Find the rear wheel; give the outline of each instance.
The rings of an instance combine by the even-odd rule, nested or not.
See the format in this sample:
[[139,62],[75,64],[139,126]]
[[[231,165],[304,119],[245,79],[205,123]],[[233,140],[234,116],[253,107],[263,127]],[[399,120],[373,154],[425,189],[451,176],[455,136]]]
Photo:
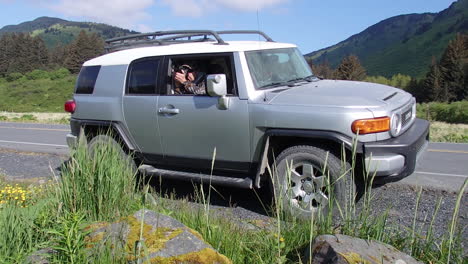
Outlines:
[[88,150],[91,157],[93,157],[96,151],[108,149],[109,147],[115,149],[119,153],[122,158],[122,159],[127,165],[132,172],[136,172],[137,170],[137,165],[135,161],[131,155],[126,153],[121,144],[120,144],[113,138],[107,135],[98,135],[94,137],[93,137],[89,143],[88,144]]
[[306,218],[320,211],[323,215],[330,209],[330,205],[343,207],[353,197],[355,190],[355,185],[350,176],[349,164],[340,160],[337,156],[321,148],[305,145],[286,148],[277,158],[277,168],[274,174],[273,183],[275,201],[283,206],[283,211],[302,218]]

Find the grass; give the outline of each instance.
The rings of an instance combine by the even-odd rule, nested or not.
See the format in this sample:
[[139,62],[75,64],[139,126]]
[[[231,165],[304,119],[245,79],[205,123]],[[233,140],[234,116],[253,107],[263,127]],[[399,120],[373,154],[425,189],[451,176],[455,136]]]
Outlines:
[[[408,229],[388,221],[388,211],[376,212],[371,210],[372,197],[370,183],[364,196],[363,209],[357,209],[354,203],[339,206],[339,210],[329,209],[329,213],[313,215],[309,220],[303,220],[284,213],[281,207],[281,196],[276,198],[277,207],[264,204],[271,216],[271,225],[253,230],[249,230],[219,214],[210,205],[211,193],[217,190],[211,185],[197,186],[195,194],[195,204],[185,199],[174,201],[174,193],[162,194],[155,191],[152,186],[139,187],[135,181],[135,176],[122,160],[121,152],[107,145],[102,145],[92,154],[88,153],[85,146],[81,145],[71,154],[71,159],[56,182],[42,187],[45,191],[39,191],[41,187],[15,185],[10,184],[9,189],[16,188],[16,194],[28,189],[29,194],[25,198],[26,207],[5,198],[0,210],[0,263],[22,263],[26,256],[39,248],[50,247],[57,251],[52,260],[53,263],[126,263],[129,252],[106,245],[89,254],[83,242],[86,234],[83,227],[97,221],[114,221],[141,208],[146,208],[171,216],[199,232],[208,243],[235,263],[301,263],[303,252],[317,235],[340,233],[367,239],[373,239],[390,244],[422,261],[429,263],[464,263],[458,218],[462,194],[466,191],[467,180],[460,190],[451,223],[443,237],[435,238],[430,231],[423,237],[422,229],[415,224]],[[338,226],[334,220],[333,212],[340,212],[342,220]],[[415,220],[421,212],[416,206],[414,214]],[[7,187],[7,183],[0,183],[0,192]],[[433,230],[435,214],[428,230]],[[336,206],[332,200],[329,206]],[[440,201],[435,207],[441,207]]]
[[70,120],[70,114],[66,113],[40,113],[36,112],[18,113],[0,111],[0,121],[13,122],[33,123],[54,124],[69,124]]
[[71,99],[73,94],[73,90],[76,80],[76,75],[69,74],[66,70],[61,69],[51,72],[40,71],[38,70],[23,75],[18,73],[9,75],[4,78],[0,78],[0,111],[15,112],[63,112],[63,105],[65,101]]
[[430,142],[440,142],[461,143],[468,143],[468,124],[451,124],[440,122],[431,122],[430,133]]

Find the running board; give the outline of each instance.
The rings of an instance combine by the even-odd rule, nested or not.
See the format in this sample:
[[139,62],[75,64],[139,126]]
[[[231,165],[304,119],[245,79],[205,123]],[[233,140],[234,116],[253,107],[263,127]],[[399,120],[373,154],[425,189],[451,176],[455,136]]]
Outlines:
[[168,170],[160,169],[154,167],[149,165],[142,165],[139,167],[139,171],[148,175],[153,175],[159,177],[188,181],[193,181],[201,183],[226,186],[242,188],[249,189],[253,189],[253,182],[251,178],[239,178],[220,176],[204,174],[196,173],[184,172]]

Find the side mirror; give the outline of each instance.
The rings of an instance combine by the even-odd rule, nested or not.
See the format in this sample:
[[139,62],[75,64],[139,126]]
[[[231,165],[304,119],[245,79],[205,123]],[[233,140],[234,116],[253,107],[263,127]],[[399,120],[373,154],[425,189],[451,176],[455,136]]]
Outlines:
[[218,109],[223,110],[227,110],[229,107],[230,98],[226,96],[227,94],[227,86],[226,75],[224,74],[212,74],[207,76],[207,91],[210,96],[215,97],[219,97],[218,100]]
[[216,96],[220,97],[228,95],[227,94],[227,88],[226,75],[224,74],[211,74],[207,76],[207,91],[209,95],[214,97]]

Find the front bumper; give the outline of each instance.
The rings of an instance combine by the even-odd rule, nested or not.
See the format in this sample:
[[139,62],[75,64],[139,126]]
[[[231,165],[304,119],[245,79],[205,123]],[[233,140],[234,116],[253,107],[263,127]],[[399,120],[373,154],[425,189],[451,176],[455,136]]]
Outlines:
[[363,146],[365,157],[365,168],[369,176],[372,176],[399,179],[405,177],[413,173],[415,169],[417,161],[424,152],[427,147],[429,140],[429,122],[421,119],[416,119],[413,125],[408,130],[398,137],[378,142],[364,143]]

